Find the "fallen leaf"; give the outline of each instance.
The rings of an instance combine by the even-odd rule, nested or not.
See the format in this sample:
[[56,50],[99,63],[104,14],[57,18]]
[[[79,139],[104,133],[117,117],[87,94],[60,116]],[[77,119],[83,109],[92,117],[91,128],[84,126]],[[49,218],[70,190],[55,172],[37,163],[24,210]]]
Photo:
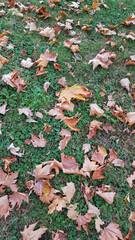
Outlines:
[[117,55],[113,52],[106,52],[105,48],[104,48],[96,55],[97,56],[88,62],[89,65],[92,61],[93,65],[93,70],[95,70],[95,68],[99,65],[101,65],[102,68],[107,69],[108,69],[109,65],[111,65],[113,62],[109,59],[111,58],[115,58],[116,56]]
[[121,80],[120,83],[122,87],[127,89],[128,93],[129,92],[129,88],[130,82],[128,78],[125,78]]
[[15,156],[11,157],[7,157],[4,159],[3,157],[2,160],[5,164],[5,171],[9,172],[8,173],[12,172],[10,170],[10,163],[12,163],[16,161],[17,160]]
[[91,216],[91,217],[95,216],[99,216],[100,215],[100,211],[97,207],[93,205],[89,202],[88,203],[88,212]]
[[61,188],[63,192],[66,197],[65,197],[68,203],[70,203],[72,198],[74,195],[75,191],[75,187],[73,182],[67,183],[67,186],[63,187],[61,187]]
[[113,204],[113,200],[116,193],[114,192],[103,192],[100,188],[98,191],[97,190],[95,194],[101,197],[107,202],[110,204]]
[[47,140],[45,140],[42,133],[40,131],[39,136],[39,138],[33,135],[31,135],[31,142],[34,147],[45,147],[45,146],[47,142]]
[[100,218],[99,215],[96,220],[95,218],[95,229],[96,229],[98,233],[102,230],[100,226],[101,225],[105,224],[104,223]]
[[[57,232],[56,233],[52,232],[52,240],[68,240],[67,234],[63,233],[65,232],[61,230],[57,230]],[[60,1],[62,0],[58,0],[56,1]]]
[[23,66],[25,68],[30,68],[33,64],[32,60],[30,59],[32,58],[27,58],[27,60],[22,60],[21,62],[21,66]]
[[51,126],[44,123],[44,131],[47,133],[49,133],[51,129]]
[[79,122],[81,118],[77,119],[76,118],[76,117],[78,114],[79,113],[75,114],[75,116],[69,118],[67,117],[65,118],[64,123],[73,131],[79,132],[81,130],[79,129],[75,126],[78,122]]
[[42,113],[41,112],[37,112],[36,111],[35,116],[41,119],[44,117]]
[[105,161],[105,158],[107,155],[106,149],[102,147],[98,146],[98,151],[96,150],[92,155],[92,156],[91,160],[94,161],[98,162],[100,165],[103,165]]
[[85,173],[86,175],[86,176],[90,177],[90,173],[91,171],[95,171],[98,167],[98,165],[96,165],[96,163],[92,161],[90,161],[87,155],[85,155],[85,159],[83,165],[83,166],[80,171],[81,172]]
[[15,147],[13,143],[11,143],[9,147],[6,149],[11,151],[10,152],[14,155],[18,156],[19,157],[23,157],[24,155],[24,149],[22,153],[19,152],[20,148],[21,147]]
[[23,232],[20,232],[23,238],[23,240],[37,240],[45,233],[47,229],[46,227],[42,227],[37,230],[33,231],[37,224],[37,221],[36,223],[29,225],[28,229],[26,225]]
[[111,222],[107,227],[105,227],[103,231],[99,237],[99,240],[107,240],[111,239],[110,240],[114,239],[118,240],[118,238],[122,240],[123,240],[122,234],[121,233],[119,229],[118,230],[119,225],[114,223],[115,222]]
[[106,123],[108,124],[104,124],[103,127],[104,131],[107,133],[112,130],[115,130],[109,125],[111,124]]
[[3,65],[8,63],[10,61],[4,57],[0,54],[0,67],[1,69]]
[[28,195],[24,193],[16,192],[13,193],[13,194],[9,196],[9,202],[11,203],[12,209],[16,206],[14,205],[17,205],[17,209],[19,209],[22,203],[22,201],[24,201],[28,203]]
[[79,174],[80,174],[79,167],[78,163],[76,163],[75,158],[67,155],[64,155],[64,153],[61,153],[61,157],[62,169],[64,173]]
[[131,112],[127,113],[127,114],[125,118],[126,124],[127,122],[129,126],[132,126],[135,122],[135,112]]
[[129,219],[129,221],[131,221],[135,222],[135,212],[132,211],[130,214]]
[[5,103],[1,106],[0,107],[0,114],[4,115],[5,114],[7,110],[6,109],[7,104],[6,101],[4,101]]
[[63,77],[58,80],[58,84],[64,87],[68,86],[67,85],[67,83],[65,77]]
[[135,176],[135,172],[134,170],[133,174],[130,175],[127,179],[127,181],[131,188],[134,186]]
[[84,150],[84,154],[85,154],[91,150],[91,148],[90,144],[86,143],[87,144],[83,144],[82,149],[83,152]]
[[81,231],[81,226],[82,226],[88,236],[88,223],[91,222],[92,218],[91,219],[91,214],[87,213],[86,214],[82,216],[80,214],[78,217],[76,221],[76,222],[78,225],[79,226],[75,228],[77,228],[77,230]]
[[25,116],[29,118],[31,117],[33,116],[33,115],[29,107],[25,108],[22,108],[18,109],[19,115],[23,114],[27,115]]
[[94,172],[92,176],[92,180],[97,179],[102,179],[107,178],[103,175],[102,174],[104,173],[105,167],[101,166],[97,168]]
[[44,83],[43,88],[47,94],[47,91],[51,83],[47,81],[47,82]]
[[73,220],[76,220],[78,216],[79,213],[75,210],[77,207],[78,203],[73,204],[75,205],[70,204],[67,208],[68,209],[67,216],[69,218]]
[[97,104],[92,104],[91,102],[90,107],[90,116],[92,116],[97,115],[98,117],[103,116],[104,112]]
[[127,26],[132,25],[130,24],[135,24],[135,15],[133,13],[133,15],[128,17],[128,18],[123,21],[123,24]]
[[6,195],[2,197],[0,197],[0,217],[1,219],[4,215],[5,220],[6,218],[9,214],[10,206],[9,205],[8,196]]

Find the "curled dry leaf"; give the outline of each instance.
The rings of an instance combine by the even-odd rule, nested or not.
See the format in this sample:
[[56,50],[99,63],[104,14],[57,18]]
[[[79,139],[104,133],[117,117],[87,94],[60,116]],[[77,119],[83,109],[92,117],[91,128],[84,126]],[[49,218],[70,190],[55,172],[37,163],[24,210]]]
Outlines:
[[104,173],[105,167],[101,166],[97,168],[94,172],[92,176],[92,180],[95,179],[102,179],[107,178],[103,175],[102,174]]
[[106,123],[108,124],[104,124],[103,126],[103,130],[107,133],[112,130],[115,130],[109,125],[111,124]]
[[58,84],[64,87],[68,86],[67,85],[67,83],[65,77],[63,77],[58,80]]
[[17,176],[18,178],[18,172],[8,174],[8,176],[2,169],[1,167],[0,170],[0,185],[2,185],[10,188],[12,190],[10,191],[17,192],[18,188],[19,187],[15,184],[16,180]]
[[46,227],[42,227],[37,230],[34,231],[35,226],[36,228],[37,222],[36,223],[29,225],[28,229],[26,225],[23,232],[20,232],[23,238],[23,240],[37,240],[45,233],[47,229]]
[[132,126],[135,122],[135,112],[131,112],[127,113],[127,114],[125,118],[126,124],[127,122],[129,126]]
[[135,222],[135,212],[132,211],[129,217],[129,221],[131,221]]
[[101,197],[107,202],[110,204],[113,204],[113,200],[116,193],[114,192],[103,192],[102,189],[99,189],[98,192],[97,190],[95,194]]
[[78,52],[80,52],[79,46],[77,45],[72,45],[72,47],[70,48],[73,53]]
[[44,83],[43,88],[47,94],[47,91],[51,83],[47,81],[47,82]]
[[53,28],[47,27],[46,28],[40,29],[39,35],[49,38],[50,41],[52,39],[55,38],[55,30]]
[[128,92],[129,90],[129,88],[130,82],[128,78],[125,78],[121,80],[120,83],[122,87],[127,89]]
[[61,188],[63,192],[66,197],[65,197],[68,203],[70,203],[72,198],[74,195],[75,191],[75,187],[73,182],[67,183],[67,186],[63,187],[61,187]]
[[26,23],[28,24],[24,27],[27,29],[29,29],[30,32],[35,31],[37,31],[37,28],[35,23],[33,22],[31,22],[27,21]]
[[104,112],[97,104],[92,104],[91,102],[90,107],[90,116],[92,116],[97,115],[98,117],[103,116]]
[[102,147],[98,146],[98,151],[96,150],[92,155],[92,159],[90,160],[98,162],[100,165],[103,165],[105,160],[105,158],[107,155],[106,149]]
[[98,233],[102,230],[100,226],[101,225],[105,224],[104,223],[100,218],[99,215],[96,220],[95,218],[95,229],[96,229]]
[[41,112],[37,112],[36,111],[35,116],[41,119],[44,117],[42,113]]
[[15,156],[11,157],[6,157],[4,160],[2,157],[2,160],[5,164],[5,171],[9,172],[8,173],[12,172],[10,170],[10,163],[12,163],[16,161],[17,160]]
[[39,138],[33,135],[31,135],[31,142],[34,147],[45,147],[45,146],[47,142],[47,140],[45,140],[42,133],[40,131],[39,136]]
[[6,14],[6,12],[4,10],[0,10],[0,16],[2,16]]
[[99,216],[100,214],[100,210],[89,202],[88,203],[88,212],[91,216],[91,217],[95,216]]
[[30,59],[32,58],[27,58],[27,60],[22,60],[21,62],[21,66],[25,68],[30,68],[33,64],[32,60]]
[[130,24],[135,24],[135,15],[133,13],[133,15],[128,17],[128,18],[123,21],[123,24],[127,26],[132,25]]
[[55,210],[59,212],[60,211],[62,211],[62,209],[68,207],[66,206],[67,200],[58,196],[57,196],[49,206],[49,209],[48,214],[52,214]]
[[83,165],[83,166],[80,171],[80,172],[85,174],[86,176],[90,177],[90,173],[91,171],[95,171],[98,167],[98,165],[96,165],[96,163],[89,160],[88,156],[86,155],[85,154],[85,159]]
[[124,161],[120,159],[116,159],[111,162],[115,165],[113,166],[116,166],[124,168]]
[[123,240],[122,234],[121,233],[119,229],[118,230],[119,225],[114,223],[115,222],[111,222],[107,227],[105,227],[103,231],[99,237],[99,240],[110,240],[114,239],[118,240],[118,238],[122,240]]
[[6,149],[11,151],[10,152],[14,155],[18,156],[19,157],[23,157],[24,155],[24,149],[22,153],[19,152],[20,148],[21,147],[15,147],[13,143],[11,143],[9,147]]
[[66,118],[61,108],[57,106],[56,105],[54,109],[49,110],[48,114],[52,116],[55,116],[55,120],[56,119],[64,120]]
[[62,169],[64,173],[75,174],[80,174],[79,167],[78,163],[76,163],[75,158],[67,155],[64,155],[64,153],[61,153],[61,159],[62,165]]
[[113,52],[106,52],[105,48],[103,48],[96,56],[96,57],[88,62],[89,65],[92,61],[93,65],[93,70],[95,70],[95,68],[99,65],[101,65],[102,68],[107,69],[108,69],[109,65],[111,65],[113,62],[109,59],[111,58],[115,58],[116,56],[117,55]]
[[1,128],[3,124],[2,120],[1,122],[0,120],[0,136],[2,133]]
[[51,129],[51,126],[44,123],[44,131],[47,133],[49,133]]
[[88,201],[93,198],[95,191],[94,189],[89,187],[86,185],[83,187],[82,188],[82,192],[83,192],[86,203],[86,204],[90,203]]

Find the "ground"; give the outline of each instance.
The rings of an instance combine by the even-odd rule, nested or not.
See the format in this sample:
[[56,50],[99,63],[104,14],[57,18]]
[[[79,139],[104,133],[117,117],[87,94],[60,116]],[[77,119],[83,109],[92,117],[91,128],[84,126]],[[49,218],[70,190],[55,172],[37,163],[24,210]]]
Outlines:
[[[81,187],[86,184],[89,186],[100,187],[104,184],[110,185],[116,193],[113,204],[109,204],[103,199],[96,195],[89,202],[100,209],[100,216],[106,226],[112,221],[119,224],[119,228],[124,236],[129,232],[129,223],[128,219],[131,211],[135,211],[135,195],[134,188],[130,188],[126,178],[133,173],[132,163],[135,159],[134,153],[135,141],[135,134],[130,133],[134,130],[134,127],[122,122],[112,114],[110,109],[105,111],[103,116],[89,116],[90,104],[95,102],[103,109],[106,105],[108,101],[108,95],[113,94],[113,98],[117,105],[122,107],[125,113],[135,111],[135,101],[120,84],[120,80],[126,77],[126,73],[131,73],[130,80],[130,87],[134,83],[135,73],[134,66],[125,66],[125,61],[135,54],[135,45],[133,40],[127,38],[125,46],[123,43],[123,38],[116,35],[110,37],[118,44],[112,48],[103,41],[108,37],[94,30],[99,21],[107,27],[109,23],[113,26],[118,24],[118,31],[129,33],[129,29],[133,31],[133,25],[126,26],[121,23],[132,13],[135,8],[135,1],[123,0],[124,5],[120,6],[121,1],[105,1],[109,8],[109,10],[100,5],[100,10],[96,11],[90,21],[89,12],[81,10],[87,4],[90,12],[92,0],[86,0],[80,4],[81,14],[77,14],[66,5],[64,0],[60,2],[56,4],[54,8],[50,8],[45,0],[43,4],[52,15],[48,19],[38,18],[36,11],[24,12],[23,18],[18,17],[8,12],[9,8],[6,6],[0,8],[5,10],[6,14],[0,17],[0,34],[5,30],[9,30],[13,32],[8,36],[8,41],[15,45],[13,49],[7,50],[6,46],[1,48],[1,55],[9,60],[8,64],[4,64],[0,73],[0,79],[2,79],[3,74],[7,74],[17,68],[22,78],[28,82],[24,92],[17,93],[16,88],[13,88],[0,80],[0,107],[6,100],[8,111],[3,115],[0,114],[0,119],[3,123],[2,128],[2,135],[0,135],[0,159],[13,155],[7,149],[12,142],[21,149],[25,148],[25,153],[22,158],[18,157],[16,162],[11,165],[11,172],[19,172],[17,183],[20,187],[19,191],[25,193],[29,192],[25,184],[29,180],[35,179],[27,173],[34,170],[37,164],[54,159],[61,161],[60,153],[63,152],[67,155],[75,157],[80,169],[84,162],[84,153],[81,146],[85,143],[90,143],[91,151],[87,154],[90,158],[91,152],[96,150],[98,146],[104,147],[109,154],[109,149],[113,148],[118,155],[118,158],[124,160],[125,165],[124,168],[117,167],[111,164],[107,167],[104,173],[105,179],[92,180],[91,178],[73,174],[65,174],[60,171],[60,174],[51,180],[53,187],[61,191],[61,187],[65,186],[67,182],[74,182],[76,190],[75,195],[72,200],[72,204],[78,203],[77,211],[83,215],[87,212],[87,208]],[[29,196],[29,203],[23,202],[19,210],[15,208],[6,219],[1,218],[1,225],[0,240],[6,240],[21,239],[20,231],[23,231],[25,225],[29,225],[38,221],[38,226],[45,225],[49,230],[43,235],[42,239],[51,239],[51,231],[63,230],[68,236],[69,240],[85,239],[94,240],[99,238],[99,234],[95,229],[95,217],[88,225],[88,237],[84,230],[78,231],[76,221],[68,218],[66,209],[60,212],[54,211],[53,214],[48,215],[48,204],[42,203],[37,195],[33,193]],[[47,114],[50,109],[54,108],[58,98],[55,93],[60,91],[62,87],[57,82],[61,77],[65,77],[69,86],[76,84],[83,86],[92,91],[93,96],[86,101],[81,101],[73,100],[75,107],[73,112],[64,111],[65,115],[72,117],[78,112],[81,119],[77,125],[81,132],[71,131],[64,123]],[[57,24],[55,17],[58,16],[59,11],[64,11],[69,15],[61,17],[63,22],[67,19],[73,19],[75,24],[80,20],[80,26],[73,24],[73,28],[76,32],[76,37],[81,40],[80,49],[81,60],[76,60],[75,54],[63,46],[64,40],[72,38],[64,29],[57,38],[58,42],[53,43],[46,38],[39,35],[37,31],[30,32],[29,29],[25,29],[26,23],[22,20],[30,17],[35,19],[37,27],[50,27]],[[35,76],[37,68],[35,65],[28,69],[21,66],[22,59],[31,58],[34,63],[47,49],[51,52],[58,54],[57,63],[61,65],[61,71],[56,70],[51,62],[46,68],[47,74],[39,76]],[[108,69],[104,69],[99,66],[93,71],[92,64],[88,64],[89,60],[95,57],[104,46],[107,51],[116,52],[116,57]],[[89,125],[92,120],[97,120],[104,124],[108,123],[112,126],[113,130],[108,133],[104,131],[97,131],[97,135],[88,140],[87,135],[89,131]],[[37,122],[31,123],[26,122],[26,115],[18,115],[18,108],[29,107],[33,113],[40,111],[43,115],[43,119],[36,118]],[[31,134],[37,136],[41,132],[47,141],[45,148],[35,148],[31,145],[26,145],[24,141],[31,138]],[[62,138],[58,135],[62,128],[66,128],[72,132],[72,138],[69,142],[66,148],[62,151],[58,150],[59,143]],[[52,129],[49,135],[44,131],[44,123],[51,125]],[[90,31],[81,31],[82,24],[90,24]],[[43,88],[43,85],[48,80],[51,84],[46,94]],[[29,1],[38,7],[42,4],[35,0]],[[130,203],[127,203],[124,199],[129,192]],[[105,96],[101,97],[102,85],[105,89]],[[71,71],[65,64],[65,61],[72,65]],[[22,57],[22,50],[26,50],[26,56]],[[124,45],[124,51],[119,50],[120,45]],[[4,164],[1,159],[1,166],[4,171]],[[6,193],[8,194],[10,190],[7,188]],[[74,76],[69,75],[70,70]],[[21,2],[26,5],[26,0]],[[69,5],[73,1],[67,1]],[[134,239],[134,233],[130,239]],[[38,50],[34,55],[35,49]],[[130,89],[131,96],[133,93]]]

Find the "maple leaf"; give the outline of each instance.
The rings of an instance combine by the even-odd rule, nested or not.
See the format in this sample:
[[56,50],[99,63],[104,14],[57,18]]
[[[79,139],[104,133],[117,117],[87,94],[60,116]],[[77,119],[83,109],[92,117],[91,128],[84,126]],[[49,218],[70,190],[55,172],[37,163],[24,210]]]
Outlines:
[[1,69],[3,65],[8,63],[10,61],[4,57],[0,54],[0,67]]
[[94,172],[92,176],[92,180],[95,179],[102,179],[107,178],[103,175],[102,175],[105,169],[105,167],[101,166],[97,168]]
[[57,190],[53,188],[51,188],[50,192],[48,192],[50,191],[46,192],[46,195],[42,195],[44,194],[40,195],[40,200],[44,203],[50,204],[50,202],[51,202],[58,197],[55,193],[59,193],[59,190]]
[[127,114],[125,118],[126,124],[128,121],[128,125],[131,126],[135,123],[135,112],[131,112],[127,113]]
[[58,101],[62,101],[63,97],[65,100],[66,101],[70,103],[71,99],[83,100],[84,101],[86,100],[85,97],[91,97],[92,93],[92,92],[83,86],[75,85],[74,85],[70,87],[66,87],[66,88],[61,90],[59,94],[59,98]]
[[39,136],[39,138],[33,135],[31,135],[31,142],[34,147],[45,147],[45,146],[47,142],[47,140],[45,140],[42,133],[40,131]]
[[131,56],[130,57],[131,60],[126,60],[125,65],[126,66],[131,65],[135,65],[135,55]]
[[111,58],[115,58],[116,56],[117,55],[113,52],[106,52],[105,48],[104,48],[96,55],[97,56],[88,62],[89,65],[92,61],[93,65],[93,70],[95,70],[95,68],[99,65],[101,65],[102,68],[107,69],[108,69],[109,65],[111,65],[113,62],[109,59]]
[[71,132],[70,132],[66,129],[62,129],[60,133],[58,134],[63,137],[64,135],[65,137],[65,138],[61,140],[59,144],[59,148],[60,150],[64,149],[69,141],[70,141],[71,137]]
[[84,150],[84,154],[85,154],[91,150],[91,145],[87,143],[85,144],[83,144],[82,149],[83,152]]
[[24,86],[28,83],[22,79],[24,78],[20,78],[19,74],[20,74],[16,68],[14,71],[9,73],[10,74],[6,74],[2,76],[2,80],[9,85],[14,88],[15,87],[17,88],[17,92],[19,95],[22,90],[23,92],[23,89],[27,86]]
[[123,240],[122,234],[121,233],[119,229],[118,230],[119,225],[113,222],[112,222],[106,227],[105,227],[103,231],[99,237],[99,240],[110,240],[114,239],[118,240],[118,238],[122,240]]
[[89,31],[90,29],[90,25],[86,24],[83,24],[81,29],[84,31]]
[[35,184],[34,189],[35,194],[40,196],[41,195],[45,196],[49,194],[51,190],[51,186],[48,180],[46,180],[39,178],[40,179],[36,180]]
[[101,165],[103,165],[105,160],[105,158],[107,155],[106,149],[102,147],[98,146],[98,151],[95,151],[92,155],[92,159],[90,159],[97,162]]
[[18,208],[16,209],[19,209],[22,203],[22,201],[24,201],[28,203],[28,195],[24,193],[16,192],[13,193],[13,194],[9,196],[9,202],[10,202],[12,206],[12,210],[15,206],[16,204]]
[[101,197],[107,202],[110,204],[113,204],[113,200],[116,193],[114,192],[104,192],[100,189],[98,189],[98,192],[97,190],[95,194]]
[[51,129],[51,126],[44,123],[44,131],[47,133],[49,133]]
[[96,165],[96,163],[89,160],[88,156],[86,155],[85,154],[85,159],[83,165],[83,166],[80,171],[80,172],[85,174],[86,176],[90,177],[90,173],[91,171],[95,171],[98,167],[98,165]]
[[1,106],[0,107],[0,114],[4,115],[5,114],[7,110],[6,109],[7,104],[6,101],[4,101],[5,103]]
[[[25,26],[26,29],[29,29],[30,32],[35,31],[37,30],[36,24],[33,22],[26,21],[27,25]],[[30,65],[32,64],[33,65],[33,63],[32,63],[30,58],[27,58],[27,60],[29,64]],[[26,61],[24,62],[24,65]],[[28,61],[28,59],[30,60]],[[23,60],[23,61],[25,61]],[[31,67],[31,66],[30,66]]]
[[95,228],[97,231],[98,232],[102,231],[101,230],[100,224],[101,225],[105,224],[104,223],[100,218],[99,215],[96,220],[95,218]]
[[76,221],[76,222],[78,225],[77,230],[81,231],[81,226],[82,226],[88,236],[88,223],[91,222],[92,218],[91,219],[91,214],[87,213],[83,216],[79,215]]
[[61,153],[61,155],[62,169],[64,173],[80,174],[79,167],[78,163],[76,163],[75,158],[67,155],[64,155],[64,153]]
[[4,34],[0,34],[0,49],[5,46],[6,46],[8,41],[8,37]]
[[68,210],[67,214],[68,218],[73,219],[71,220],[76,220],[78,216],[79,213],[75,210],[77,207],[78,203],[73,204],[75,205],[70,204],[67,208]]
[[37,224],[37,221],[36,223],[29,225],[28,229],[26,225],[23,232],[20,232],[23,238],[23,240],[37,240],[45,233],[47,229],[46,227],[42,227],[37,230],[33,231]]
[[46,7],[42,6],[35,12],[42,15],[37,16],[40,18],[43,17],[44,19],[48,19],[46,18],[50,17],[50,12],[46,11]]
[[100,214],[100,210],[89,202],[88,203],[88,212],[91,216],[91,217],[95,216],[99,216]]
[[108,35],[108,36],[112,35],[116,35],[116,32],[113,30],[107,29],[109,28],[104,28],[104,24],[103,26],[102,23],[100,23],[97,25],[98,29],[97,31],[102,33],[104,35]]
[[69,202],[65,199],[58,196],[57,196],[49,206],[49,209],[48,214],[52,214],[55,210],[59,212],[60,210],[61,212],[63,208],[66,208],[66,203],[67,203]]
[[0,217],[1,219],[4,215],[5,219],[6,219],[6,218],[9,214],[10,206],[9,205],[8,196],[6,195],[2,197],[0,197]]
[[86,204],[90,203],[88,201],[93,198],[95,191],[94,189],[89,187],[86,185],[82,188],[82,192],[83,192],[86,203]]
[[76,119],[76,117],[78,114],[79,113],[75,114],[75,116],[69,118],[67,117],[65,118],[64,123],[73,131],[79,132],[80,131],[75,125],[80,121],[81,117],[78,119]]
[[[91,102],[90,107],[90,116],[92,116],[97,115],[98,117],[103,116],[104,112],[97,104],[92,104]],[[98,127],[98,129],[99,129],[99,128]]]
[[58,79],[58,84],[64,87],[68,86],[67,85],[67,83],[65,77],[61,77],[63,78]]
[[53,28],[47,27],[45,28],[40,29],[39,35],[49,38],[49,40],[50,40],[55,38],[55,30]]
[[61,188],[63,192],[66,197],[65,198],[68,202],[69,203],[70,203],[73,196],[75,192],[75,187],[73,182],[67,183],[67,186],[63,187],[61,187]]
[[67,234],[66,234],[61,230],[57,230],[57,232],[56,233],[52,232],[52,240],[68,240]]
[[135,24],[135,15],[133,13],[132,15],[128,17],[128,18],[123,21],[123,24],[127,26],[132,25],[130,24]]

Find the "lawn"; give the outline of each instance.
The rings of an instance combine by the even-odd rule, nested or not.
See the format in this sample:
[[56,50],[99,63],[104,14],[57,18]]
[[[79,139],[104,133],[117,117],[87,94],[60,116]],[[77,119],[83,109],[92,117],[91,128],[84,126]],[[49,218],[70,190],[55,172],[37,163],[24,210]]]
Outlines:
[[[109,0],[104,2],[108,7],[101,4],[98,9],[92,12],[93,0],[78,1],[78,9],[74,1],[54,1],[54,8],[50,7],[47,0],[41,1],[34,0],[28,1],[20,1],[25,7],[22,12],[14,0],[8,1],[2,0],[0,4],[0,9],[5,11],[0,17],[0,116],[0,125],[1,129],[0,140],[0,166],[8,178],[12,173],[19,172],[16,183],[19,187],[18,191],[28,196],[30,202],[23,201],[19,209],[17,203],[6,218],[2,214],[3,205],[0,200],[0,209],[1,223],[0,240],[15,240],[22,239],[21,233],[26,225],[37,223],[37,228],[45,226],[48,230],[43,234],[41,239],[52,240],[52,233],[61,230],[66,234],[69,240],[98,240],[104,228],[111,222],[119,225],[118,229],[121,231],[123,238],[132,230],[131,238],[124,238],[133,240],[135,233],[135,218],[129,222],[129,216],[135,209],[135,189],[134,180],[131,187],[126,179],[134,172],[133,163],[135,159],[135,133],[133,133],[135,124],[135,113],[131,124],[126,119],[127,114],[135,111],[135,65],[125,65],[126,60],[130,60],[130,56],[135,56],[135,32],[128,39],[127,34],[134,32],[135,16],[133,23],[129,25],[124,25],[123,21],[133,14],[135,7],[135,1],[123,0]],[[62,159],[62,152],[66,156],[74,158],[78,167],[82,170],[86,154],[90,161],[100,148],[106,155],[101,165],[98,160],[91,161],[104,168],[103,176],[93,180],[93,169],[87,174],[77,174],[67,173],[61,168],[57,176],[54,169],[50,173],[55,175],[48,181],[43,176],[35,180],[40,183],[46,181],[47,187],[38,195],[26,186],[26,182],[36,179],[33,172],[38,165],[44,162],[56,160],[61,163]],[[85,87],[85,91],[89,90],[91,97],[83,96],[86,101],[81,100],[82,94],[70,98],[70,93],[66,94],[74,105],[73,111],[62,110],[66,119],[72,117],[78,113],[76,119],[81,118],[76,125],[78,130],[65,124],[63,119],[52,116],[49,112],[59,101],[60,93],[65,87],[58,84],[58,80],[65,77],[67,86],[71,88],[74,84]],[[60,191],[56,196],[64,197],[62,188],[72,182],[75,187],[75,193],[71,200],[60,210],[54,208],[51,214],[48,213],[51,202],[48,204],[40,200],[41,195],[47,196],[52,188]],[[87,221],[84,226],[87,230],[77,228],[77,219],[72,219],[67,216],[69,204],[77,204],[78,215],[84,216],[88,211],[88,203],[100,209],[100,219],[104,222],[99,232],[95,228],[95,221],[99,216],[93,213],[91,221]],[[99,65],[93,71],[93,63],[88,64],[104,47],[107,52],[114,52],[116,57],[110,59],[113,63],[106,69]],[[57,54],[57,65],[54,60],[49,60],[43,68],[47,73],[37,74],[37,62],[47,49],[52,53]],[[26,81],[25,86],[11,84],[2,77],[17,69],[20,77]],[[109,186],[109,192],[115,192],[113,203],[109,203],[95,193],[103,188],[103,184]],[[64,137],[58,135],[62,129],[66,129],[71,133],[71,137],[64,149],[60,149],[59,144]],[[2,182],[3,177],[1,173],[0,199],[4,196],[8,197],[15,192],[7,185]],[[96,129],[96,136],[88,137],[91,122],[95,120],[101,122],[100,127]],[[41,132],[46,143],[42,146],[33,145],[32,135],[38,137]],[[111,154],[110,148],[114,150],[115,158],[123,161],[124,166],[117,166],[108,160]],[[16,161],[10,164],[11,171],[5,169],[3,159],[16,156]],[[102,110],[101,114],[90,114],[90,104],[97,104]],[[47,33],[49,37],[42,36],[38,33],[48,27],[54,29],[53,36]],[[72,43],[70,48],[64,46],[64,42],[76,37],[81,43]],[[129,89],[123,88],[120,82],[124,78],[129,78],[130,84]],[[30,67],[21,65],[21,60],[31,59],[34,64]],[[11,143],[20,148],[19,152],[7,150]],[[19,113],[19,109],[28,108],[32,111],[28,115]],[[84,198],[84,192],[87,187],[94,197],[87,195],[88,201]],[[110,31],[116,31],[107,35],[108,30],[101,30],[102,26],[98,28],[100,22]],[[90,144],[87,153],[82,150],[83,144]],[[111,129],[106,132],[102,127],[108,123]],[[49,82],[51,86],[45,91],[44,82]],[[84,24],[90,25],[90,30],[82,30]],[[36,30],[31,30],[29,23],[36,24]],[[1,107],[7,102],[6,110],[3,114]],[[45,131],[45,124],[52,127],[49,132]],[[119,116],[117,106],[122,108],[123,112]],[[3,35],[8,38],[7,43],[3,44]],[[116,42],[112,48],[110,43],[106,45],[106,41]],[[42,12],[38,11],[42,5],[47,9]],[[79,47],[79,51],[71,50],[74,45]],[[8,60],[3,64],[1,55]],[[118,24],[117,28],[108,28],[109,23],[112,27]],[[110,106],[108,101],[116,101]],[[119,32],[126,33],[123,37]],[[129,194],[130,201],[125,197]],[[24,149],[24,155],[19,155]],[[11,201],[8,206],[12,207]],[[1,187],[4,186],[4,192]]]

